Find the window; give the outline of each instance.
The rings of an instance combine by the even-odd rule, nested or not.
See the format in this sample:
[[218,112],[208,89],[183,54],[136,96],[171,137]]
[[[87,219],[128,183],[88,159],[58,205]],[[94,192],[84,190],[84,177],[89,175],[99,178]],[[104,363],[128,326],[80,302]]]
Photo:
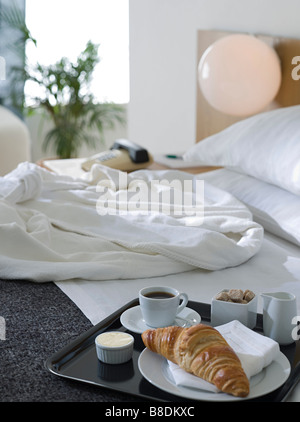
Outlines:
[[99,45],[99,52],[100,62],[95,69],[92,86],[93,93],[99,101],[110,101],[121,104],[129,102],[129,9],[128,0],[52,0],[48,2],[37,0],[26,0],[26,19],[27,25],[37,42],[37,48],[28,44],[26,53],[29,61],[33,63],[37,61],[46,65],[56,62],[64,56],[74,60],[85,47],[88,40]]

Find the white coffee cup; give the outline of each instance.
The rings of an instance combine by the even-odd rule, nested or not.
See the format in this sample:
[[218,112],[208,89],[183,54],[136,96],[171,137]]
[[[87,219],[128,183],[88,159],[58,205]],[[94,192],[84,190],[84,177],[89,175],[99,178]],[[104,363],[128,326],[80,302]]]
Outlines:
[[143,319],[148,326],[155,328],[168,326],[173,324],[177,314],[181,312],[186,306],[188,301],[188,297],[186,293],[182,293],[174,288],[170,287],[155,286],[157,287],[147,287],[140,290],[139,295],[139,301]]

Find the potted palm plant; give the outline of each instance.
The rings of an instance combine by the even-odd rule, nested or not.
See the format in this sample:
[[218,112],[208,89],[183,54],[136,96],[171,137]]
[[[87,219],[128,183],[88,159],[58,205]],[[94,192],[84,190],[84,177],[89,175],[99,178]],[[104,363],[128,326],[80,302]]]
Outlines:
[[123,106],[112,103],[96,103],[93,93],[88,90],[94,68],[98,61],[98,46],[89,41],[84,50],[78,57],[75,63],[64,57],[53,65],[47,66],[38,64],[32,68],[26,69],[26,80],[37,84],[40,89],[40,95],[31,98],[31,109],[44,108],[53,122],[53,128],[47,133],[44,143],[44,147],[53,146],[58,157],[63,158],[76,157],[80,147],[84,144],[94,148],[99,140],[103,142],[105,129],[114,127],[116,122],[125,123]]
[[[30,98],[30,108],[25,104],[23,110],[32,114],[37,110],[44,109],[52,121],[53,127],[46,135],[43,145],[45,150],[52,145],[58,158],[69,158],[76,157],[81,146],[85,144],[94,149],[99,142],[104,142],[104,129],[113,129],[116,123],[125,123],[124,108],[120,105],[112,103],[100,103],[96,101],[94,96],[90,89],[90,84],[95,66],[99,63],[98,50],[99,46],[89,41],[84,50],[79,55],[76,61],[72,62],[66,57],[61,58],[58,62],[48,66],[40,64],[31,65],[25,57],[24,66],[13,69],[15,80],[21,79],[37,86],[38,90],[32,88],[31,92],[39,92]],[[24,45],[28,41],[33,41],[36,46],[36,41],[32,36],[26,24],[24,14],[13,5],[2,14],[2,19],[9,25],[19,30],[21,39]]]

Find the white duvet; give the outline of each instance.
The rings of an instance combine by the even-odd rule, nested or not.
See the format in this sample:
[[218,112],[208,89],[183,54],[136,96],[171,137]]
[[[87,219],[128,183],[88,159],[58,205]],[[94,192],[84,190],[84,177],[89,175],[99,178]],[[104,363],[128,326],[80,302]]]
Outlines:
[[[138,171],[126,176],[127,184],[120,186],[120,172],[104,167],[94,167],[92,173],[86,175],[86,179],[75,179],[54,174],[31,163],[22,163],[17,169],[0,179],[0,277],[6,279],[28,279],[40,282],[76,279],[103,280],[128,279],[159,276],[178,273],[197,268],[216,270],[237,266],[253,257],[260,249],[263,237],[263,228],[253,221],[249,210],[229,194],[205,182],[204,189],[204,215],[175,215],[171,213],[133,212],[99,214],[99,204],[106,197],[100,195],[98,181],[120,207],[124,206],[124,195],[130,186],[150,186],[151,181],[164,179],[168,181],[179,180],[183,184],[186,179],[194,182],[202,177],[173,170],[161,171]],[[152,210],[152,204],[143,202],[144,210]]]

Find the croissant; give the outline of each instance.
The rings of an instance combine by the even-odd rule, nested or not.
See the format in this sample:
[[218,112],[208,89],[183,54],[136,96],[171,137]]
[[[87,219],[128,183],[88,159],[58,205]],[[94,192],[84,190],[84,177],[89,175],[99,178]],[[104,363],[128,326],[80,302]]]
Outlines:
[[174,326],[147,330],[142,333],[142,339],[146,347],[152,351],[161,355],[179,366],[186,371],[195,375],[213,384],[221,391],[238,397],[246,397],[249,393],[249,381],[241,365],[239,358],[220,333],[212,327],[203,324],[199,324],[191,327],[185,328]]

